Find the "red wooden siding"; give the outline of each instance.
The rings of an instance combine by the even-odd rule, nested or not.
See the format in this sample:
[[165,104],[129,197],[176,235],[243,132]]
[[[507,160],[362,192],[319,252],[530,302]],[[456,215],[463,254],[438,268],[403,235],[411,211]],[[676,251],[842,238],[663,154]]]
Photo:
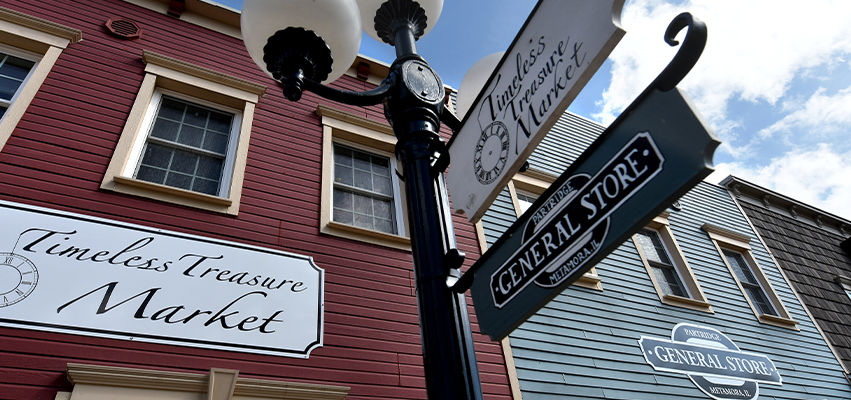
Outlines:
[[[352,386],[349,399],[423,399],[425,394],[418,321],[409,253],[319,234],[322,128],[314,110],[319,102],[371,119],[384,121],[381,107],[361,108],[332,103],[307,92],[298,104],[285,101],[278,85],[260,72],[248,56],[240,40],[118,0],[71,2],[56,0],[6,0],[2,6],[82,30],[84,40],[66,48],[0,154],[0,199],[277,249],[311,256],[326,271],[325,346],[312,352],[307,360],[143,343],[16,329],[0,328],[0,399],[53,399],[57,390],[71,390],[64,371],[68,362],[204,373],[212,367],[238,369],[243,377]],[[258,104],[252,131],[239,217],[233,217],[98,189],[143,78],[142,50],[149,50],[268,86],[268,91]],[[486,399],[511,398],[501,347],[476,332],[477,356]],[[107,18],[124,17],[139,23],[145,32],[141,39],[128,41],[111,36],[103,25]],[[468,254],[467,267],[480,255],[473,226],[460,217],[454,219],[460,249]],[[367,83],[345,76],[334,85],[351,90],[367,90]]]

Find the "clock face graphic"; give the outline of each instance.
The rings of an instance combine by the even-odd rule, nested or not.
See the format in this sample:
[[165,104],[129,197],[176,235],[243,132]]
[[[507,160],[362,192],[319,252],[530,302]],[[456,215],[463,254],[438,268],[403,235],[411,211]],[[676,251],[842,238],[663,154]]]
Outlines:
[[0,308],[6,307],[17,303],[21,301],[31,294],[35,288],[38,280],[38,272],[35,265],[28,259],[18,254],[5,252],[0,252]]
[[487,126],[482,132],[480,137],[476,144],[473,165],[476,177],[483,184],[489,184],[497,179],[505,169],[510,146],[510,137],[507,129],[505,125],[498,121],[494,121]]

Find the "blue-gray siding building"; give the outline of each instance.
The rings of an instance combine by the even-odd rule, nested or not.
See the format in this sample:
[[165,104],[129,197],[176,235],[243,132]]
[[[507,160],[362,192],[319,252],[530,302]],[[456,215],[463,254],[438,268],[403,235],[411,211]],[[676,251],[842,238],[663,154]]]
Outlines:
[[[627,241],[576,284],[570,287],[510,335],[510,349],[514,359],[520,391],[524,399],[604,398],[609,399],[673,399],[754,398],[757,393],[706,388],[702,390],[684,373],[653,370],[638,344],[642,336],[670,340],[673,328],[679,324],[691,324],[717,330],[736,344],[741,351],[770,357],[782,379],[782,385],[758,383],[758,399],[851,399],[851,388],[840,365],[783,274],[726,188],[702,182],[651,223],[646,230]],[[567,112],[531,157],[529,171],[518,175],[496,200],[481,221],[482,242],[492,245],[503,231],[515,221],[519,212],[577,157],[603,130],[602,126]],[[719,387],[738,387],[740,383],[715,380]]]

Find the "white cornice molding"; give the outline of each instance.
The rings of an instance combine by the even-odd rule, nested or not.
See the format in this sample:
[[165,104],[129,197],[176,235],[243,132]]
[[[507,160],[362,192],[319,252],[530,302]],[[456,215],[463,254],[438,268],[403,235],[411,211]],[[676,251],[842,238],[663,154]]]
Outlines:
[[735,232],[730,230],[713,224],[706,223],[700,228],[710,234],[710,236],[716,235],[732,239],[741,242],[746,243],[750,243],[751,237],[747,235]]
[[[90,385],[115,387],[200,393],[207,393],[210,385],[210,375],[167,371],[150,370],[110,366],[70,363],[66,365],[68,378],[74,385]],[[211,373],[226,373],[237,378],[230,397],[246,397],[288,400],[343,400],[347,395],[350,387],[267,380],[240,378],[237,370],[224,370],[214,368]]]
[[316,113],[321,117],[325,117],[345,122],[364,128],[389,135],[394,135],[393,129],[389,124],[376,121],[356,115],[339,110],[320,104],[316,107]]
[[23,26],[54,36],[67,40],[73,44],[82,40],[82,31],[46,20],[28,15],[20,12],[3,7],[0,7],[0,20]]
[[764,188],[735,176],[731,175],[720,181],[719,185],[726,188],[733,193],[738,200],[752,204],[762,206],[775,213],[808,223],[809,225],[839,234],[844,237],[851,235],[849,231],[850,221],[784,195]]
[[551,183],[558,179],[558,176],[550,174],[546,172],[532,168],[530,168],[520,174],[524,175],[543,181]]
[[156,65],[206,80],[214,82],[253,94],[259,97],[264,95],[266,91],[266,87],[256,83],[192,64],[170,57],[146,50],[143,50],[142,58],[144,63]]

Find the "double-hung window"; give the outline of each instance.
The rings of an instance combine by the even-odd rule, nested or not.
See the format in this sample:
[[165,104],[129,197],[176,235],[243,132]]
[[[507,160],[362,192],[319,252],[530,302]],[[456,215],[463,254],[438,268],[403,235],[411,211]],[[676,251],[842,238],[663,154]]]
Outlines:
[[713,313],[711,305],[708,301],[675,238],[671,229],[668,219],[671,213],[667,211],[654,218],[652,222],[637,232],[632,238],[650,279],[662,303],[672,306]]
[[761,314],[777,316],[778,314],[768,299],[764,290],[761,286],[753,272],[751,267],[747,262],[741,253],[725,249],[721,249],[729,265],[738,279],[745,292],[753,304],[757,307]]
[[399,232],[394,194],[391,159],[337,143],[334,143],[333,221],[361,228],[392,234]]
[[232,139],[238,135],[239,120],[236,112],[229,112],[160,94],[157,109],[135,173],[136,179],[211,195],[218,196],[228,187],[229,175],[224,173],[228,168],[229,151],[233,146]]
[[37,62],[30,59],[20,57],[4,47],[0,47],[0,118],[3,117],[30,74]]
[[320,233],[403,250],[411,250],[406,216],[404,187],[398,178],[396,161],[393,155],[397,138],[388,124],[320,105],[316,111],[321,118],[323,127],[322,190],[320,221]]
[[641,247],[652,272],[662,292],[667,295],[673,295],[683,297],[690,297],[687,288],[683,285],[682,280],[667,250],[663,244],[660,236],[657,231],[645,228],[639,231],[636,235],[637,242]]
[[69,44],[79,42],[82,38],[82,31],[0,6],[0,150],[2,150],[8,140],[63,51]]
[[705,224],[701,227],[713,242],[723,262],[727,266],[734,281],[741,291],[745,300],[759,321],[768,324],[793,329],[798,329],[798,322],[792,319],[790,314],[783,304],[778,294],[772,285],[766,272],[757,262],[750,244],[751,238],[749,236],[710,224]]
[[145,64],[145,75],[101,185],[104,189],[210,211],[238,215],[255,105],[266,91],[264,86],[153,52],[143,51],[142,60]]

